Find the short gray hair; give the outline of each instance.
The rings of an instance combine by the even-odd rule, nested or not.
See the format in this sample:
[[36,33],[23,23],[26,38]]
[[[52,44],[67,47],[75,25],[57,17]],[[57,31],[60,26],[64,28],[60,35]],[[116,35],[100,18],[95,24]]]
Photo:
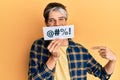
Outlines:
[[67,20],[67,13],[63,8],[59,7],[56,7],[52,8],[48,11],[50,11],[49,14],[53,11],[59,11],[62,15],[63,13],[63,15]]

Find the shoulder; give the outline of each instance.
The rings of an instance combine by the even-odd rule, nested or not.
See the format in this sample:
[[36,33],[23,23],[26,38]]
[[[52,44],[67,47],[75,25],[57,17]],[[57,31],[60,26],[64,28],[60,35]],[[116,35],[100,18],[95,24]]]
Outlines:
[[49,45],[50,41],[45,41],[44,38],[38,38],[40,39],[36,39],[33,43],[33,45],[46,47]]
[[78,50],[79,52],[79,50],[83,52],[88,52],[87,48],[85,48],[82,44],[74,42],[72,39],[69,39],[69,45],[75,49],[73,50]]
[[38,38],[40,39],[36,39],[33,43],[33,44],[37,44],[42,45],[40,44],[44,43],[44,38]]
[[79,43],[75,43],[79,49],[83,52],[88,52],[88,49],[81,44]]

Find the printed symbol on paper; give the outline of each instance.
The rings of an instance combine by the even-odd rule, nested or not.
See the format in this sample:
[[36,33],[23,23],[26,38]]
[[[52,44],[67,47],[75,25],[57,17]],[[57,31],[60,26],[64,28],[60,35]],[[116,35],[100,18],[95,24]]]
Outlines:
[[62,35],[68,35],[68,31],[67,33],[66,29],[60,29],[60,32],[62,32]]
[[71,28],[69,28],[69,36],[71,33]]
[[59,29],[55,29],[55,36],[59,36]]
[[50,30],[47,32],[47,36],[51,38],[52,36],[53,38],[54,32],[51,30]]
[[70,36],[71,32],[71,28],[70,27],[68,32],[66,29],[60,29],[60,32],[62,32],[62,35],[68,35],[69,34]]
[[61,36],[67,35],[71,35],[71,28],[67,29],[66,28],[62,28],[60,29],[50,30],[47,32],[47,36],[50,38],[52,38],[54,36],[58,36],[63,35]]
[[64,26],[55,26],[47,27],[43,27],[44,40],[53,40],[57,38],[63,39],[72,38],[74,37],[74,25],[66,25]]

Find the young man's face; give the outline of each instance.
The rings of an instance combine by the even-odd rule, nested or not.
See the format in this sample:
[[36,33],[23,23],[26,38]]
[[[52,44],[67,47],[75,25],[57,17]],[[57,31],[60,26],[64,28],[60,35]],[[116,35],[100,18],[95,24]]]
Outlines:
[[67,21],[63,14],[58,11],[53,11],[49,13],[48,22],[45,24],[48,26],[62,26],[66,25]]

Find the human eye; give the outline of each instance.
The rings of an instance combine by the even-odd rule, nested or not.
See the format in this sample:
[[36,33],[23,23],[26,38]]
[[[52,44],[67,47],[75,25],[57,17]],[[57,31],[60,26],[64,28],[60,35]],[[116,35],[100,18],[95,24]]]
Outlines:
[[56,20],[52,19],[49,19],[48,22],[54,22]]
[[60,18],[59,21],[64,21],[66,19],[64,18]]
[[54,20],[50,19],[47,21],[51,22]]

